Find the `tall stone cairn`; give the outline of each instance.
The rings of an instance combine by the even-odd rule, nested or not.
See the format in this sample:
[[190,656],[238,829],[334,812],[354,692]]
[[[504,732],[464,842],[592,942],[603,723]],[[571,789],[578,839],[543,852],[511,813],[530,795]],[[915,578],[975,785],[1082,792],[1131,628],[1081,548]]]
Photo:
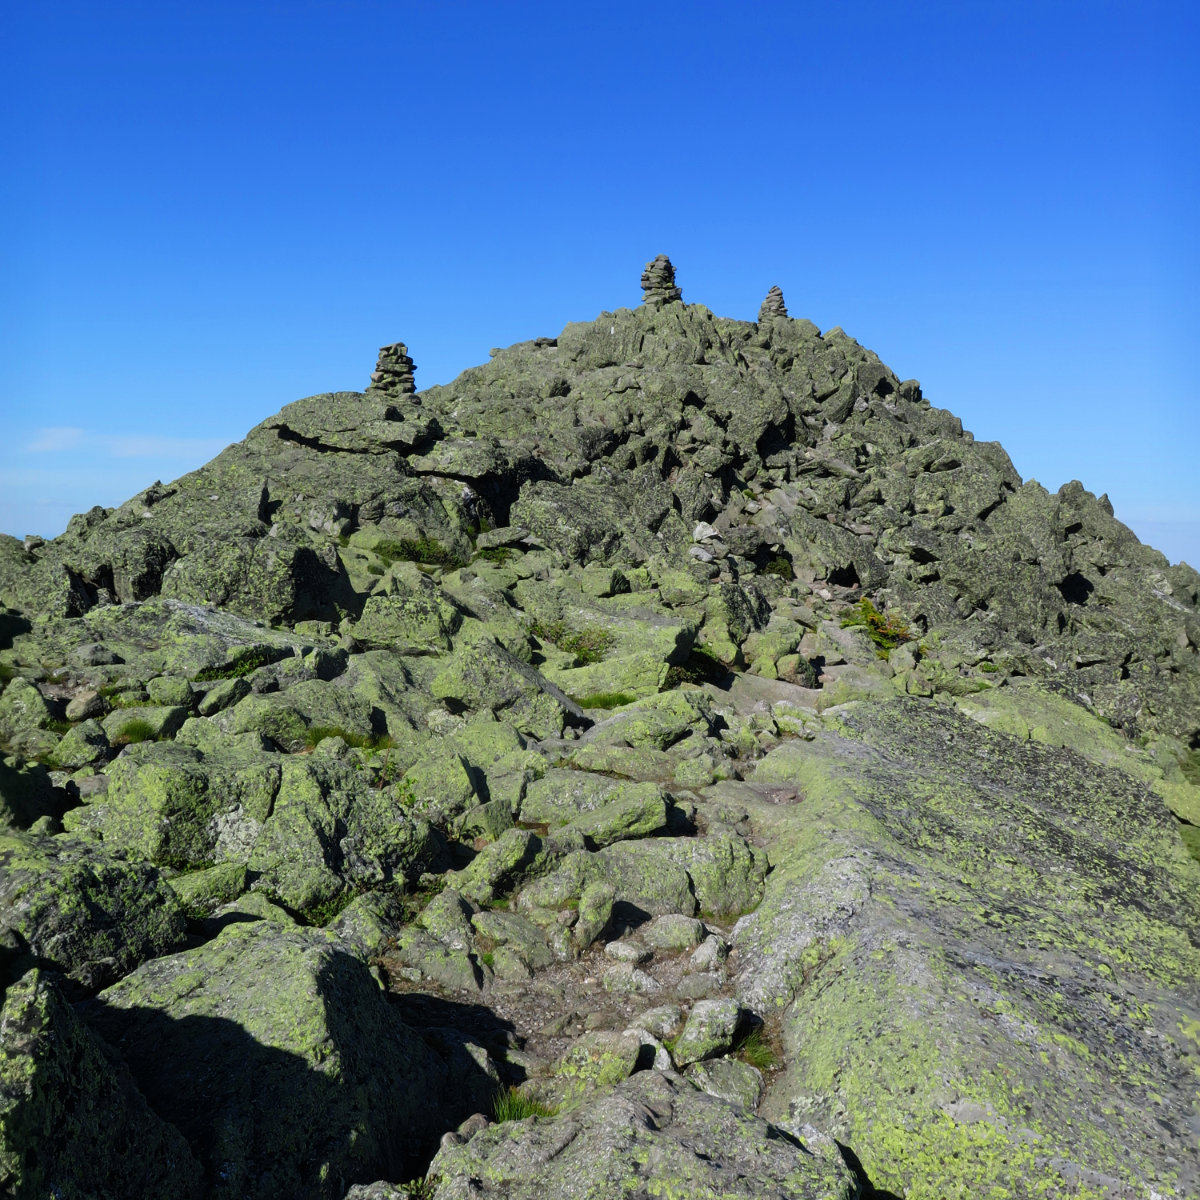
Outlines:
[[394,343],[380,348],[376,366],[370,377],[369,388],[376,389],[391,395],[408,395],[416,392],[414,376],[415,366],[412,358],[408,355],[406,345],[402,343]]
[[785,304],[783,294],[779,286],[775,285],[770,288],[765,299],[760,308],[758,319],[759,323],[776,318],[787,318],[789,314]]
[[641,286],[644,292],[643,303],[652,308],[659,308],[682,299],[682,292],[675,284],[675,269],[666,255],[658,255],[653,261],[647,264],[641,278]]

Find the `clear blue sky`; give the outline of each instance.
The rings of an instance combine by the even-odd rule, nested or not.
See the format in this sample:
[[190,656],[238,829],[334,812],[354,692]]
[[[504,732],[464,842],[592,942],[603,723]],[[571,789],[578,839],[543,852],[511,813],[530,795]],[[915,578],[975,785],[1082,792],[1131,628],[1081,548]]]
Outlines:
[[686,299],[750,320],[770,284],[781,284],[792,314],[843,327],[982,438],[1002,440],[1020,472],[1054,489],[1071,477],[1111,497],[1118,515],[1154,546],[1200,567],[1197,382],[1200,268],[1200,4],[995,1],[714,4],[710,3],[396,3],[368,0],[66,4],[7,0],[0,32],[0,530],[58,534],[70,514],[191,470],[290,400],[321,391],[364,387],[379,344],[404,339],[418,363],[418,386],[446,381],[500,346],[639,300],[638,274],[656,252],[671,255]]

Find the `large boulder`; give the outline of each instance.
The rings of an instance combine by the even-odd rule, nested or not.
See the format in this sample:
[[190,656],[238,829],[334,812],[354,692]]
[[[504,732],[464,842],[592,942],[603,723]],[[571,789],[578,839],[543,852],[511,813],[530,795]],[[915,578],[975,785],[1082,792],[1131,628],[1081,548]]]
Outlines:
[[350,1184],[386,1177],[408,1178],[436,1130],[444,1079],[433,1054],[394,1013],[366,966],[327,934],[262,920],[231,924],[204,946],[151,961],[100,996],[84,1012],[87,1023],[123,1056],[152,1109],[182,1132],[207,1173],[207,1196],[214,1200],[301,1196],[340,1200]]
[[186,933],[184,917],[173,893],[157,869],[147,863],[130,862],[93,843],[63,836],[48,837],[10,831],[0,834],[0,938],[16,937],[18,945],[43,963],[58,968],[84,989],[95,989],[123,975],[148,958],[173,950],[183,942]]
[[152,1111],[124,1066],[78,1018],[46,973],[35,968],[7,988],[0,1017],[0,1191],[15,1197],[55,1196],[61,1200],[87,1200],[99,1196],[119,1196],[127,1200],[156,1200],[164,1196],[187,1200],[203,1195],[203,1172],[179,1130]]

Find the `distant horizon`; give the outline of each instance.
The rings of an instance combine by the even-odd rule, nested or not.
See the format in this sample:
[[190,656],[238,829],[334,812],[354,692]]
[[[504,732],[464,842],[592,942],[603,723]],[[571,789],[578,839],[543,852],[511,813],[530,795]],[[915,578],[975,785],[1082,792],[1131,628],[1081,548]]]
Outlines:
[[447,382],[501,347],[638,303],[641,267],[659,252],[672,257],[685,301],[750,321],[770,286],[781,286],[791,315],[842,328],[977,436],[1003,445],[1021,476],[1054,491],[1072,478],[1112,501],[1117,517],[1171,560],[1200,565],[1200,472],[1196,470],[1193,353],[1200,340],[1200,230],[1193,214],[1200,187],[1200,8],[1174,0],[1099,0],[1086,8],[1054,0],[1033,10],[933,0],[913,12],[876,0],[837,10],[807,5],[738,15],[696,4],[581,3],[568,13],[538,0],[511,12],[473,0],[452,7],[316,0],[299,7],[211,0],[202,6],[50,1],[14,8],[0,36],[0,149],[14,185],[0,192],[0,376],[0,531],[55,537],[75,512],[110,505],[197,468],[286,404],[310,394],[364,388],[379,345],[404,340],[416,360],[418,388]]

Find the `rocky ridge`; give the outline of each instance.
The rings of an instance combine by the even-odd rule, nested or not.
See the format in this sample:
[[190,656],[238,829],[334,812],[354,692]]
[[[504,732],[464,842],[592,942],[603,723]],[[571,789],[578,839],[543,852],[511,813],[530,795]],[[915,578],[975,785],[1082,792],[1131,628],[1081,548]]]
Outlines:
[[775,286],[752,324],[686,304],[662,255],[642,275],[644,302],[506,349],[447,385],[418,392],[407,346],[383,346],[369,389],[297,400],[192,475],[75,517],[60,539],[0,539],[0,925],[5,989],[0,1028],[0,1181],[17,1195],[454,1196],[1183,1197],[1200,1190],[1200,575],[1144,546],[1077,482],[1049,494],[845,334],[791,318]]

